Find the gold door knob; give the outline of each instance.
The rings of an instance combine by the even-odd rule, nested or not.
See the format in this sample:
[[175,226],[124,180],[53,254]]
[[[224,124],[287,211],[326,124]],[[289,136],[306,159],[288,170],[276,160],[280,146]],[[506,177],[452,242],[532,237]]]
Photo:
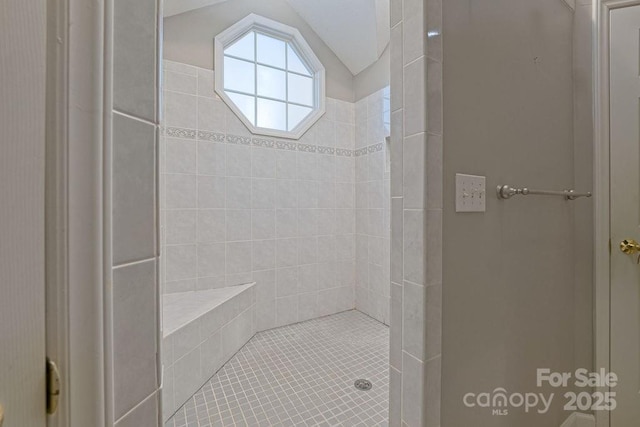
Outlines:
[[637,252],[640,252],[640,244],[636,241],[633,239],[626,239],[620,242],[620,249],[623,253],[628,254],[633,254]]

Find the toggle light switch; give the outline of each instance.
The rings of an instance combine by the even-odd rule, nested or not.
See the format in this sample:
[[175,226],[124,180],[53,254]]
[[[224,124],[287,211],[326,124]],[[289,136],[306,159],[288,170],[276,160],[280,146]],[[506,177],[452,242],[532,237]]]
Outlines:
[[456,212],[486,212],[486,179],[484,176],[480,176],[461,174],[456,174]]

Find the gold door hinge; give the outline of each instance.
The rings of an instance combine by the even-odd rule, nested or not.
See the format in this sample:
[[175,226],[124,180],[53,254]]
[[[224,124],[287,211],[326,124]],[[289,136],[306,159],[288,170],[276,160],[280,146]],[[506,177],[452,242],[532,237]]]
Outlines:
[[46,404],[47,414],[51,415],[56,413],[58,406],[60,391],[60,380],[59,371],[56,363],[47,358],[46,363],[46,377],[47,399]]

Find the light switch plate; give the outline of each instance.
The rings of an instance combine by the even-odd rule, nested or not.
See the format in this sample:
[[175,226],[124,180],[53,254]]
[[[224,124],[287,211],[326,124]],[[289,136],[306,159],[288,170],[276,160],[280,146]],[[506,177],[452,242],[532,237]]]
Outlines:
[[486,212],[486,179],[484,176],[480,176],[461,174],[456,174],[456,212]]

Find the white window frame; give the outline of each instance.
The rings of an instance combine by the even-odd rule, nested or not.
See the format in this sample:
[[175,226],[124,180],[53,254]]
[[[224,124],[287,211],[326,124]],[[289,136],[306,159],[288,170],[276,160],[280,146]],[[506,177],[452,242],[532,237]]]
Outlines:
[[[214,42],[215,48],[214,62],[215,76],[215,91],[250,131],[254,134],[293,139],[299,139],[325,112],[325,68],[297,29],[255,14],[251,14],[217,35]],[[255,126],[250,121],[240,110],[227,94],[224,88],[224,50],[252,30],[287,42],[291,44],[304,62],[309,66],[314,85],[314,102],[311,113],[306,117],[292,130],[280,130]]]

